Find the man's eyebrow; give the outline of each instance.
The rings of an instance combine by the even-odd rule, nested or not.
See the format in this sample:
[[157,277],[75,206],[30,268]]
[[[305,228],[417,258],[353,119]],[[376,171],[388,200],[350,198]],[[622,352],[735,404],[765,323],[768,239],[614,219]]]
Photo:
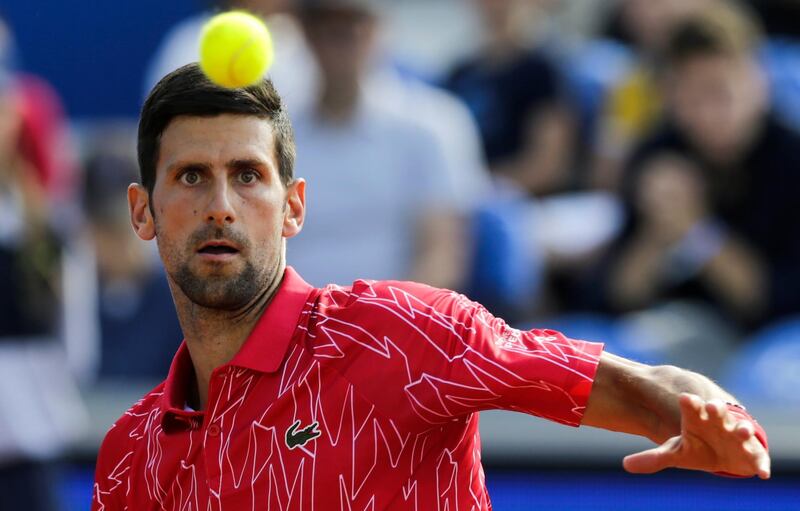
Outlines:
[[257,158],[239,158],[228,161],[226,167],[234,169],[238,169],[250,167],[263,167],[268,166],[268,162],[262,160]]
[[208,163],[192,161],[178,161],[169,165],[166,170],[167,174],[170,174],[180,170],[185,170],[189,169],[193,170],[204,171],[209,169],[212,167]]

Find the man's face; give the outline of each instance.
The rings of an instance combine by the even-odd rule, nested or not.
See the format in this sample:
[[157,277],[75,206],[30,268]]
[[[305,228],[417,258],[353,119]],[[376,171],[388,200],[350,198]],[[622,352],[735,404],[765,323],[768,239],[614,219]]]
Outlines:
[[766,108],[766,90],[756,64],[750,58],[719,55],[695,56],[678,65],[670,79],[669,94],[676,121],[697,147],[709,157],[715,157],[736,150],[738,146],[746,144]]
[[307,38],[321,71],[328,81],[341,82],[355,82],[360,78],[368,67],[370,59],[375,48],[377,21],[372,14],[356,10],[342,9],[330,9],[316,14],[305,23],[304,27]]
[[301,228],[304,209],[304,184],[301,179],[286,187],[280,181],[274,146],[273,132],[269,122],[253,116],[222,115],[214,117],[177,117],[167,126],[161,137],[155,185],[152,195],[152,217],[146,203],[146,192],[137,184],[128,190],[134,227],[141,238],[156,238],[160,254],[171,282],[192,302],[207,308],[235,310],[251,302],[273,282],[283,263],[283,238],[295,235]]

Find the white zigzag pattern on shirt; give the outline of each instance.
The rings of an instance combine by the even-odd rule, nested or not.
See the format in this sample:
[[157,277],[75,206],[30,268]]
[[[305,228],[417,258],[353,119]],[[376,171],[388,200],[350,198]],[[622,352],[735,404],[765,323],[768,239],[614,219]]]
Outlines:
[[[497,331],[497,319],[459,294],[450,296],[472,322],[468,324],[440,311],[399,287],[389,285],[388,296],[381,296],[367,280],[365,290],[357,295],[347,288],[329,287],[331,301],[342,307],[352,300],[400,319],[408,329],[403,335],[413,335],[426,342],[431,354],[436,354],[448,363],[464,365],[457,379],[426,373],[411,367],[408,356],[391,335],[384,335],[313,309],[303,312],[310,315],[316,329],[305,332],[313,342],[313,361],[306,367],[301,366],[307,353],[298,344],[291,347],[282,369],[276,400],[266,406],[260,419],[239,418],[239,413],[258,377],[250,371],[231,368],[223,375],[221,388],[208,408],[207,419],[220,428],[215,470],[219,479],[209,482],[211,498],[207,510],[223,510],[219,487],[250,488],[252,510],[314,510],[318,500],[314,493],[318,442],[298,447],[304,456],[293,471],[287,466],[281,433],[266,421],[272,406],[287,393],[291,395],[295,418],[301,415],[319,423],[322,440],[333,446],[350,444],[350,473],[338,473],[338,502],[340,511],[375,511],[391,503],[378,501],[368,488],[380,460],[396,471],[406,456],[408,474],[396,497],[414,510],[433,509],[430,502],[419,503],[419,488],[424,482],[415,478],[414,469],[425,457],[435,456],[436,511],[483,510],[487,505],[486,493],[474,491],[485,486],[477,435],[463,435],[456,444],[434,454],[427,445],[431,434],[402,431],[394,420],[384,418],[372,407],[356,406],[356,389],[348,382],[344,396],[331,404],[326,403],[326,383],[339,374],[328,375],[322,364],[347,357],[353,344],[386,360],[399,359],[408,381],[401,383],[410,406],[422,421],[435,425],[451,422],[465,410],[492,407],[506,392],[522,389],[561,394],[560,398],[569,400],[577,417],[581,409],[566,390],[543,380],[527,379],[476,349],[468,341],[479,331]],[[179,469],[191,483],[187,486],[159,480],[166,438],[161,428],[159,409],[137,415],[135,405],[127,415],[138,420],[130,432],[131,446],[101,484],[94,484],[94,498],[103,511],[105,499],[118,491],[130,495],[131,465],[136,449],[145,449],[144,478],[147,495],[158,509],[200,510],[197,467],[188,461],[192,449],[191,442]],[[493,343],[498,350],[545,362],[561,371],[589,380],[571,365],[575,360],[596,361],[593,355],[566,349],[551,336],[527,336],[527,343],[519,332],[504,326]],[[248,431],[244,455],[231,454],[232,435]],[[464,442],[473,447],[469,464],[460,466],[453,455]],[[429,332],[434,329],[455,340],[448,349]],[[457,482],[463,469],[470,475],[467,489]],[[207,430],[202,447],[211,449]],[[332,495],[327,495],[325,509],[330,509]],[[463,491],[470,493],[466,500],[458,500]],[[257,494],[257,488],[266,488],[266,494]],[[423,321],[430,327],[427,331],[419,325]],[[256,484],[266,477],[267,485]]]

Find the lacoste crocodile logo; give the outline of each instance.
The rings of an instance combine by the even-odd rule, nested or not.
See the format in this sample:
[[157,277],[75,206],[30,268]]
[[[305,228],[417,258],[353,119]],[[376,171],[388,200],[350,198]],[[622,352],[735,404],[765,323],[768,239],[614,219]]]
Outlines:
[[293,424],[286,432],[285,438],[287,447],[290,449],[303,446],[310,441],[322,435],[318,428],[318,422],[315,422],[304,428],[299,430],[297,429],[300,425],[302,421],[298,420],[293,423]]

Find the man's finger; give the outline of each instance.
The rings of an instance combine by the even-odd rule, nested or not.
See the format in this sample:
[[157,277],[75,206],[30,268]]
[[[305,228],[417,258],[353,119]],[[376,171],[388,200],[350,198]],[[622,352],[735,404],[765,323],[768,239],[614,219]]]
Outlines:
[[747,440],[754,436],[754,428],[753,424],[749,421],[740,421],[735,428],[735,433],[737,437],[743,441]]
[[718,420],[723,418],[727,412],[727,408],[725,404],[722,400],[718,399],[713,399],[706,402],[705,407],[706,411],[708,414],[709,418],[717,419]]
[[681,410],[682,420],[684,427],[687,425],[701,426],[707,420],[708,416],[703,405],[702,399],[693,394],[684,393],[680,397],[679,401]]
[[679,399],[680,405],[696,411],[699,413],[699,404],[701,401],[698,395],[690,393],[685,392],[680,394]]
[[674,454],[668,443],[657,447],[627,456],[623,460],[623,466],[629,473],[648,474],[653,473],[673,466]]
[[[752,463],[759,478],[766,479],[770,478],[771,468],[771,459],[768,451],[753,434],[750,438],[745,441],[744,446],[745,450],[748,451],[753,458]],[[752,428],[752,424],[750,427],[745,427],[744,430],[747,431]],[[740,430],[737,428],[737,435]]]
[[764,479],[769,479],[771,472],[771,461],[769,455],[765,452],[759,457],[758,468],[758,474],[759,478]]

